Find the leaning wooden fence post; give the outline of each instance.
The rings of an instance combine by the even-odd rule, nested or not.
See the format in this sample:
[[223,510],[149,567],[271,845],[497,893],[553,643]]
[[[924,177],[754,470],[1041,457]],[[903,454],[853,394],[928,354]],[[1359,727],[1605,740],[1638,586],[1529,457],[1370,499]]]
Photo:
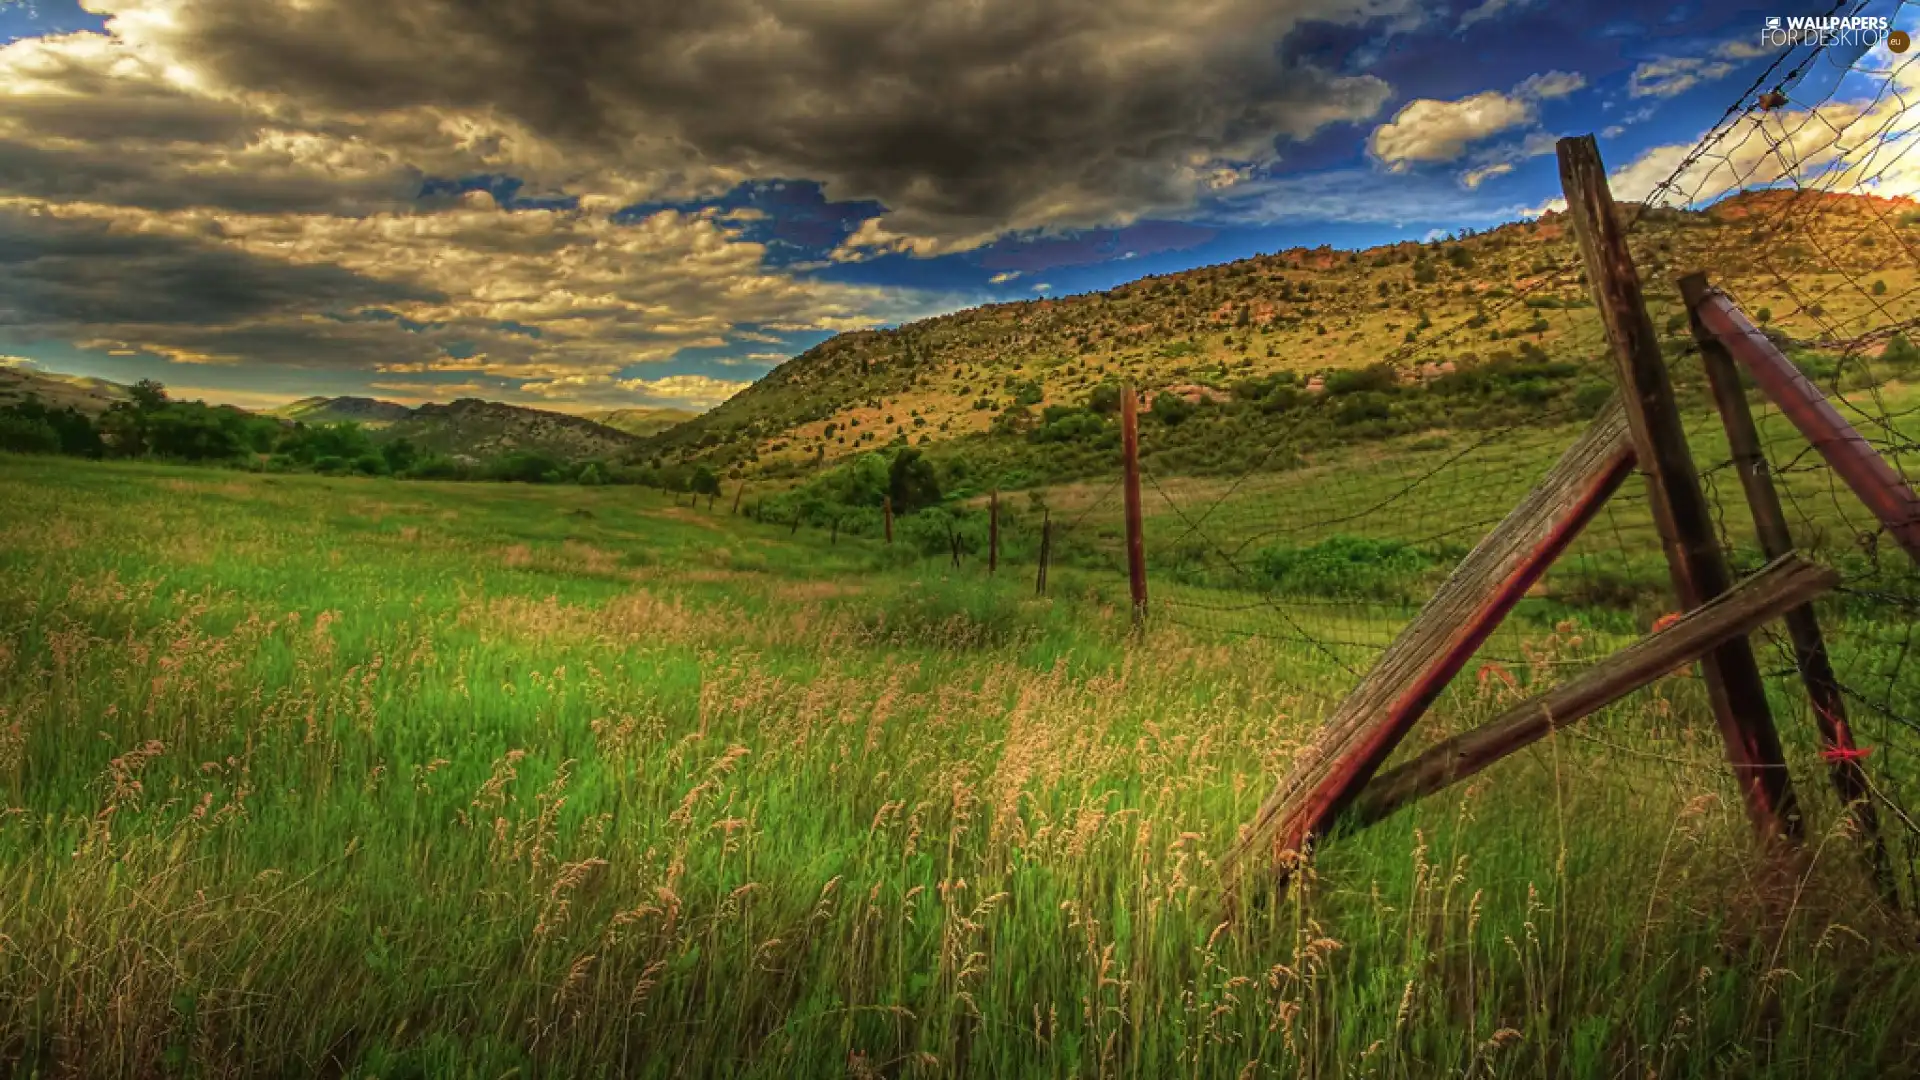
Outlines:
[[[1712,291],[1704,272],[1681,275],[1677,284],[1689,310],[1692,332],[1728,439],[1733,461],[1753,519],[1756,537],[1764,555],[1770,560],[1783,558],[1794,550],[1793,540],[1735,361],[1722,342],[1700,321],[1697,311]],[[1791,610],[1783,616],[1825,750],[1833,785],[1867,842],[1875,876],[1884,891],[1893,896],[1891,872],[1866,777],[1851,734],[1844,699],[1832,668],[1814,607],[1807,603]]]
[[743,479],[737,488],[735,498],[732,505],[732,516],[739,516],[741,501],[746,485]]
[[997,559],[999,543],[999,508],[997,488],[991,492],[989,507],[989,550],[988,571],[990,575],[997,572]]
[[[1727,591],[1732,577],[1717,541],[1710,510],[1688,446],[1666,368],[1593,136],[1562,138],[1557,147],[1563,189],[1583,257],[1590,287],[1610,344],[1637,455],[1679,603],[1688,611]],[[1701,666],[1712,708],[1751,819],[1762,834],[1798,836],[1799,821],[1789,777],[1752,648],[1744,638],[1734,638],[1702,658]]]
[[886,545],[893,545],[893,510],[890,496],[883,496],[883,514],[885,538]]
[[1591,521],[1632,470],[1634,455],[1621,406],[1614,400],[1600,414],[1532,491],[1468,554],[1323,724],[1313,743],[1297,755],[1290,771],[1262,804],[1222,863],[1222,873],[1230,879],[1263,848],[1297,855],[1351,803],[1418,720],[1518,602]]
[[1123,388],[1121,399],[1124,505],[1127,557],[1133,620],[1136,626],[1142,623],[1146,615],[1148,602],[1144,550],[1138,445],[1137,394],[1130,382]]
[[1036,583],[1036,596],[1046,595],[1048,563],[1049,562],[1052,533],[1050,518],[1050,510],[1043,512],[1043,524],[1039,549]]
[[1835,408],[1825,395],[1740,312],[1725,295],[1715,290],[1704,295],[1694,314],[1750,374],[1764,393],[1879,520],[1913,560],[1920,564],[1920,496]]

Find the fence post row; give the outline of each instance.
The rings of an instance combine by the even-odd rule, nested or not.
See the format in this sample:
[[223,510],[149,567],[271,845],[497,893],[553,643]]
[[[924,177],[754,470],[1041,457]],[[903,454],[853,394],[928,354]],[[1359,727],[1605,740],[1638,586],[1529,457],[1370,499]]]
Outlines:
[[[1695,272],[1679,276],[1677,283],[1689,312],[1691,328],[1729,443],[1732,459],[1750,510],[1759,547],[1768,559],[1778,559],[1793,551],[1793,540],[1735,361],[1721,340],[1700,321],[1699,310],[1712,292],[1705,273]],[[1798,670],[1807,692],[1817,727],[1828,756],[1829,772],[1835,789],[1869,846],[1868,857],[1877,881],[1885,893],[1896,896],[1891,870],[1865,773],[1859,761],[1846,712],[1844,697],[1833,670],[1813,606],[1809,603],[1794,607],[1784,615]]]
[[[1589,135],[1562,139],[1557,145],[1562,184],[1594,298],[1612,351],[1634,443],[1679,605],[1689,611],[1726,592],[1732,583],[1679,416],[1665,364],[1618,217],[1595,140]],[[1733,637],[1700,660],[1710,702],[1751,819],[1763,835],[1798,836],[1800,823],[1789,777],[1752,648],[1744,637]]]
[[1126,548],[1133,621],[1136,626],[1141,625],[1146,617],[1148,600],[1144,553],[1140,483],[1138,432],[1138,402],[1134,386],[1130,381],[1122,389],[1121,399],[1124,505]]

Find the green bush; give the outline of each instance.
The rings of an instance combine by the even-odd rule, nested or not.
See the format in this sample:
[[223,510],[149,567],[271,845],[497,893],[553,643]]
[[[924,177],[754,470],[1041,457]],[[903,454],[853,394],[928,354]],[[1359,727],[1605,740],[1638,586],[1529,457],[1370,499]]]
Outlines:
[[1402,601],[1415,599],[1416,587],[1429,572],[1448,560],[1452,553],[1428,552],[1399,541],[1337,535],[1306,547],[1274,546],[1258,550],[1251,561],[1255,575],[1272,591],[1287,594],[1354,599]]

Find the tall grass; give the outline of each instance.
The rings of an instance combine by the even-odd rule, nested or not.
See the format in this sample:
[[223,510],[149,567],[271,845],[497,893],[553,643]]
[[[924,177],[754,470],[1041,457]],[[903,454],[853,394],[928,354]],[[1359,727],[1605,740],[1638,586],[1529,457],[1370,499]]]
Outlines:
[[[1102,585],[1062,569],[1051,600],[1031,600],[1026,580],[986,581],[979,567],[897,566],[869,542],[824,543],[623,491],[454,487],[0,459],[0,1074],[27,1076],[1380,1076],[1883,1076],[1909,1067],[1920,1016],[1911,923],[1878,908],[1829,806],[1804,857],[1763,859],[1753,848],[1692,683],[1678,678],[1378,829],[1337,839],[1282,897],[1258,881],[1220,896],[1213,863],[1346,683],[1309,649],[1202,641],[1161,626],[1136,639]],[[1518,691],[1485,674],[1449,692],[1433,734],[1474,723]]]

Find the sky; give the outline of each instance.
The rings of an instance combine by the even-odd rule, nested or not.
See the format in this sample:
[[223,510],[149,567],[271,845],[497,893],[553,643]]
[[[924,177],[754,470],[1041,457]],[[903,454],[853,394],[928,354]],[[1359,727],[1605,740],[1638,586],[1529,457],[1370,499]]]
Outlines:
[[[1596,133],[1620,199],[1651,192],[1781,50],[1762,43],[1765,17],[1825,13],[1829,3],[1760,7],[1687,0],[651,0],[0,0],[0,361],[126,381],[156,377],[182,396],[260,407],[311,395],[364,395],[411,403],[471,396],[565,410],[654,405],[706,410],[832,333],[897,324],[983,303],[1060,296],[1298,245],[1350,248],[1492,226],[1555,207],[1557,136]],[[1899,107],[1845,82],[1849,61],[1891,61],[1884,48],[1825,58],[1791,106],[1875,114]],[[1698,197],[1770,179],[1763,161],[1697,164],[1685,188]],[[1920,33],[1908,9],[1870,2],[1863,10]]]

